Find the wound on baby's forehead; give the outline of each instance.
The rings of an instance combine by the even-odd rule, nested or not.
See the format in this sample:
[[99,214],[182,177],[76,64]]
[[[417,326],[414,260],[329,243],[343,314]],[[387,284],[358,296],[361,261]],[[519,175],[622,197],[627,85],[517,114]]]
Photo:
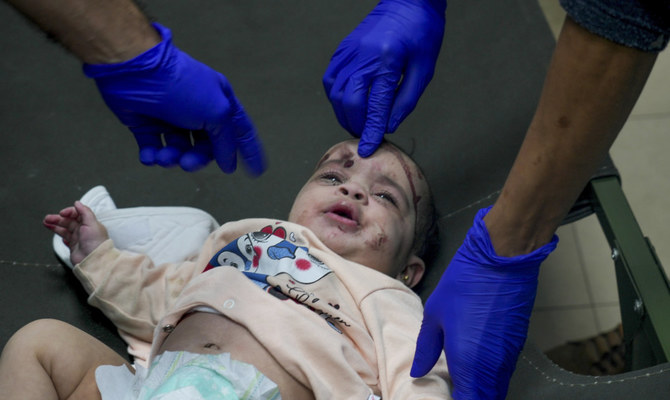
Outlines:
[[330,160],[332,155],[331,153],[326,153],[320,160],[317,164],[317,168],[321,167],[325,163],[328,161],[335,162],[342,162],[345,168],[350,168],[354,163],[353,159],[354,153],[350,151],[341,149],[337,149],[335,152],[339,158],[334,158],[336,159]]
[[326,153],[319,161],[316,165],[316,169],[320,168],[324,162],[325,163],[330,157],[330,153]]

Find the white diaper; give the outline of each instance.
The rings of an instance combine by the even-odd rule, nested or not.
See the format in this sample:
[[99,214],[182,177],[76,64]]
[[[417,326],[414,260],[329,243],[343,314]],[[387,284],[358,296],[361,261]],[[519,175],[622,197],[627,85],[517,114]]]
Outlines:
[[95,373],[96,381],[103,400],[144,400],[148,399],[177,400],[231,399],[238,400],[274,400],[281,399],[277,385],[261,373],[252,365],[231,359],[229,353],[215,354],[198,354],[183,352],[166,352],[156,357],[148,370],[138,365],[135,375],[131,373],[127,367],[106,365],[98,367]]

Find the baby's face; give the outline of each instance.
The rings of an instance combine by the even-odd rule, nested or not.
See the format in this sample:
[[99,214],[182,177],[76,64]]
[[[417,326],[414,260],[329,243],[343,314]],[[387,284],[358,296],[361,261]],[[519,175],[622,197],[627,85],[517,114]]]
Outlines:
[[360,158],[357,153],[357,140],[352,140],[337,144],[327,151],[317,166],[316,170],[298,194],[289,215],[289,220],[309,228],[332,250],[343,257],[375,269],[394,278],[402,271],[412,251],[414,240],[417,212],[423,202],[427,202],[427,184],[413,162],[393,145],[384,144],[369,158]]

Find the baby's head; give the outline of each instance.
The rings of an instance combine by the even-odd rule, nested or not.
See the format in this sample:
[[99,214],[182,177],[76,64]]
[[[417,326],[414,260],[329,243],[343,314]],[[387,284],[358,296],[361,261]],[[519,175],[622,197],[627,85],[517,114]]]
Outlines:
[[397,278],[412,288],[420,281],[426,266],[422,259],[429,236],[435,234],[436,219],[432,196],[428,185],[419,168],[410,157],[393,144],[385,141],[371,157],[362,158],[357,155],[358,140],[349,140],[332,146],[320,160],[313,174],[298,194],[289,215],[289,221],[308,227],[332,250],[341,256]]

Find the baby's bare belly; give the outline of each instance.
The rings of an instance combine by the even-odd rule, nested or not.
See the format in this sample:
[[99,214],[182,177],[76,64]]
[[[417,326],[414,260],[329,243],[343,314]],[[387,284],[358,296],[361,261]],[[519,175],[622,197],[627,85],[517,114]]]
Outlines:
[[314,399],[312,392],[292,377],[250,333],[247,329],[226,317],[222,315],[203,312],[195,312],[185,316],[163,343],[159,349],[158,354],[168,351],[187,351],[192,353],[209,354],[230,353],[231,358],[254,365],[258,370],[278,385],[282,398],[287,399]]

